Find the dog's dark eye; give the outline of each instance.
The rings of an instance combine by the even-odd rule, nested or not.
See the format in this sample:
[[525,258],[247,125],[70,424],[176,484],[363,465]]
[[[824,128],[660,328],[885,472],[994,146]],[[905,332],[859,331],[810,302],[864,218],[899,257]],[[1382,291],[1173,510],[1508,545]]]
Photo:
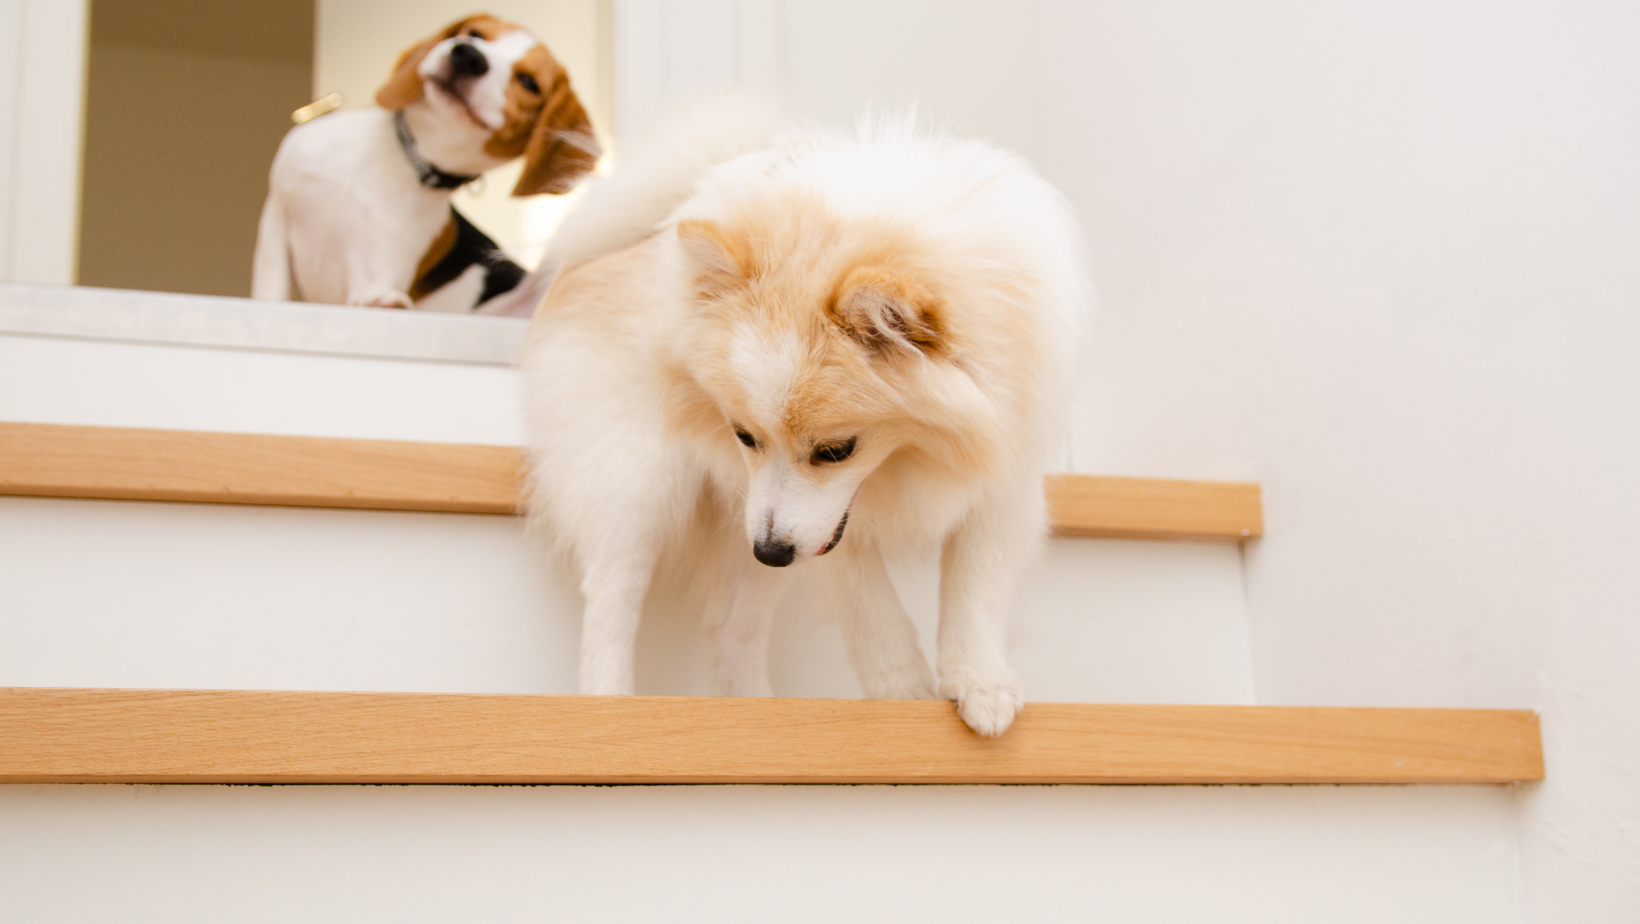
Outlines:
[[850,438],[844,441],[824,444],[817,447],[811,455],[811,463],[839,463],[847,460],[852,454],[855,448],[856,438]]
[[540,90],[537,82],[534,77],[526,73],[518,72],[515,77],[518,83],[528,92],[534,94],[539,94]]
[[737,438],[742,444],[750,448],[757,448],[757,441],[750,433],[738,427],[734,427],[734,431]]
[[466,33],[467,37],[483,39],[482,33],[475,28],[470,28]]

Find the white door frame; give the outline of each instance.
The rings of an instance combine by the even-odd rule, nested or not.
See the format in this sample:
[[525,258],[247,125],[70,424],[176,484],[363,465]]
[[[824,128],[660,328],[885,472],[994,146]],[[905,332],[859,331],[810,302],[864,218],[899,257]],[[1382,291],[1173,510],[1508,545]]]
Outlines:
[[776,0],[615,0],[613,48],[614,54],[615,132],[617,143],[639,137],[674,104],[739,85],[774,94],[778,87],[780,62],[779,6]]
[[89,38],[89,0],[0,0],[0,60],[11,66],[0,66],[0,280],[71,285],[76,279],[87,57]]

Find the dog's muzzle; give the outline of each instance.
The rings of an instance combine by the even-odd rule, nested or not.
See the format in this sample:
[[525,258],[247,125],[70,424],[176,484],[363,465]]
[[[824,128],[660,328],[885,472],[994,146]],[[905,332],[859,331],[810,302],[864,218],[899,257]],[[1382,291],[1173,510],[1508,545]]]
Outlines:
[[[786,567],[795,560],[796,549],[794,544],[785,539],[762,538],[755,542],[753,550],[755,558],[764,565],[772,567]],[[848,521],[848,513],[845,512],[828,543],[817,553],[817,557],[827,554],[839,544]]]

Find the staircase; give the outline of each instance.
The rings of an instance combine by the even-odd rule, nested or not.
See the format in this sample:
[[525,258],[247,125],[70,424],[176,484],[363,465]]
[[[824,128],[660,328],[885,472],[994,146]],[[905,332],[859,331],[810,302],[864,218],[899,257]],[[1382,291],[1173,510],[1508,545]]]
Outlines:
[[[0,556],[0,688],[0,810],[0,892],[11,920],[786,920],[1505,921],[1519,919],[1510,786],[1402,783],[1510,783],[1543,775],[1535,715],[1491,711],[1256,708],[1239,545],[1262,529],[1254,487],[1058,475],[1048,483],[1058,534],[1019,603],[1012,657],[1031,699],[1016,728],[995,743],[968,734],[946,704],[862,702],[836,630],[796,587],[777,618],[772,668],[777,701],[695,699],[707,688],[697,616],[661,582],[649,600],[638,653],[639,698],[574,698],[579,602],[573,581],[543,557],[518,520],[512,360],[523,323],[140,293],[0,286]],[[934,562],[899,562],[895,581],[932,651]],[[1015,786],[1066,783],[1360,783],[1355,786]],[[645,783],[651,786],[473,785],[517,783]]]

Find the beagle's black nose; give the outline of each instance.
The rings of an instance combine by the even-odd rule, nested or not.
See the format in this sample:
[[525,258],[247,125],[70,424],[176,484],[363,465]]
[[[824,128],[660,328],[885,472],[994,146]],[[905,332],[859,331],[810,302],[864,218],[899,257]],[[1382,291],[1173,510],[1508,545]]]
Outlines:
[[791,564],[795,556],[795,546],[787,540],[758,540],[754,546],[754,556],[765,565],[773,567],[784,567]]
[[452,77],[468,76],[479,77],[488,72],[489,64],[482,52],[470,43],[460,42],[452,47],[449,54]]

